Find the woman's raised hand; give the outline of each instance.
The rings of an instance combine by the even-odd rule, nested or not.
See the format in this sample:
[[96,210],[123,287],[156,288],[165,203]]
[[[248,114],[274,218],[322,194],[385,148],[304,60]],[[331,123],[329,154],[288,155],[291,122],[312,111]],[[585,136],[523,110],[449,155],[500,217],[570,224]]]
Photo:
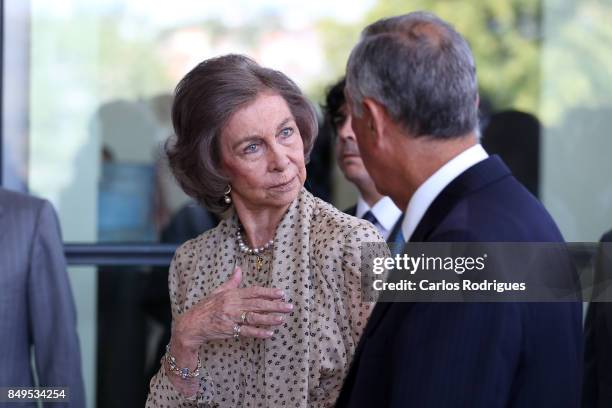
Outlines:
[[257,287],[239,288],[242,277],[241,267],[236,267],[230,278],[211,293],[177,318],[173,325],[172,340],[172,349],[180,348],[187,352],[196,352],[203,343],[207,341],[234,337],[237,333],[235,328],[239,327],[239,336],[266,338],[273,336],[273,328],[283,323],[285,314],[289,313],[293,310],[293,305],[284,301],[284,294],[282,290],[273,288]]

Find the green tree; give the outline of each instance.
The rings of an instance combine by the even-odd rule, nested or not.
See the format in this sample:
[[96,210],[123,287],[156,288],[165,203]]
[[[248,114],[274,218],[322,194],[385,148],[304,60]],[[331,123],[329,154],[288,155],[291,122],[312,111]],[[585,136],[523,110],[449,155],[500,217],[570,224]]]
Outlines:
[[[352,25],[341,24],[327,20],[321,21],[319,28],[322,35],[329,68],[327,84],[343,74],[347,58],[363,27],[381,18],[421,10],[430,11],[451,23],[470,43],[477,65],[481,97],[488,99],[495,110],[512,108],[536,114],[547,124],[558,124],[567,112],[576,108],[594,108],[612,105],[612,53],[608,50],[612,40],[612,1],[584,0],[577,2],[563,2],[550,0],[417,0],[379,0],[362,21]],[[317,93],[324,89],[321,84]]]
[[378,2],[367,15],[362,23],[352,26],[342,25],[329,21],[322,22],[320,27],[325,39],[325,49],[333,76],[342,75],[350,49],[356,42],[362,27],[381,18],[406,13],[417,10],[426,10],[434,13],[454,25],[456,29],[464,35],[472,48],[478,69],[481,92],[497,109],[513,107],[532,112],[537,110],[539,94],[539,56],[541,18],[540,11],[540,2],[536,0],[513,0],[502,2],[494,0],[415,0],[408,2],[401,0],[384,0]]

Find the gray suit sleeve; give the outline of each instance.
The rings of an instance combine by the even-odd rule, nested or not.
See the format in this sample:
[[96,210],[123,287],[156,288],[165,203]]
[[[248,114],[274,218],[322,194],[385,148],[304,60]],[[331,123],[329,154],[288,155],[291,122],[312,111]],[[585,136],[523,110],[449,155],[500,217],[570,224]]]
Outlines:
[[45,387],[58,386],[69,388],[70,407],[85,407],[84,389],[81,371],[80,349],[76,329],[76,312],[66,268],[66,262],[64,257],[61,233],[56,215],[51,205],[45,201],[39,209],[32,245],[28,283],[29,320],[32,337],[31,341],[34,349],[37,375],[41,386]]

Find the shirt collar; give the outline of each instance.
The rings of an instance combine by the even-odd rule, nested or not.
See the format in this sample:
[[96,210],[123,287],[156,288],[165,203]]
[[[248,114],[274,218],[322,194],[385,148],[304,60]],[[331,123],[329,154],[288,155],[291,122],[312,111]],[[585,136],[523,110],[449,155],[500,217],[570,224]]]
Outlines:
[[385,196],[376,203],[371,209],[372,212],[384,229],[388,231],[391,230],[401,215],[402,214],[401,210],[397,207],[389,197]]
[[476,144],[460,153],[441,167],[433,174],[418,188],[410,199],[402,225],[402,233],[406,242],[409,241],[416,228],[427,210],[436,197],[457,177],[474,165],[487,158],[488,154],[480,144]]
[[357,202],[355,216],[361,219],[368,210],[371,211],[376,218],[379,224],[387,231],[391,230],[401,215],[401,211],[393,202],[390,198],[386,196],[382,198],[371,207],[366,203],[361,195],[360,195]]
[[364,214],[369,210],[370,210],[370,207],[365,201],[361,195],[359,195],[357,201],[355,213],[356,218],[363,218]]

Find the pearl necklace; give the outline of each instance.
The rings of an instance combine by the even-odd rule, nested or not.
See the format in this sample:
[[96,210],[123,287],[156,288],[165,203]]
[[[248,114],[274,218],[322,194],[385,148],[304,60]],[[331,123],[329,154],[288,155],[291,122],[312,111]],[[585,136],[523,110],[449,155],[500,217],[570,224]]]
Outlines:
[[251,248],[244,242],[240,229],[237,233],[237,238],[238,244],[240,251],[246,254],[253,254],[258,255],[264,252],[274,245],[274,241],[272,240],[268,241],[265,245],[255,248]]

